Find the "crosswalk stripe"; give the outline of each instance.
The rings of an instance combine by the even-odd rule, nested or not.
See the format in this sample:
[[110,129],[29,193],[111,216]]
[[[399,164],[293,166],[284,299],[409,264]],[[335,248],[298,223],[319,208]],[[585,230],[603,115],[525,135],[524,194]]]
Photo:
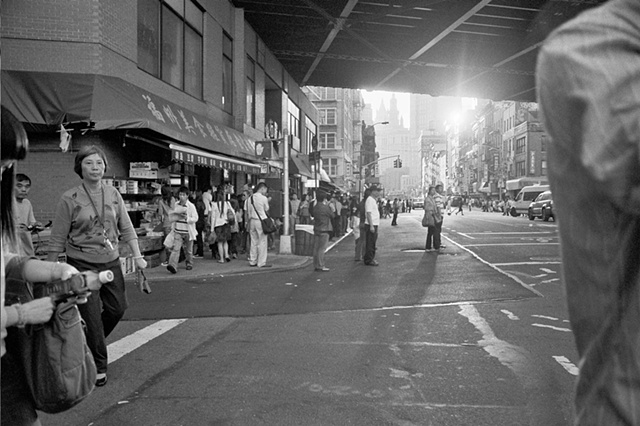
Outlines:
[[112,343],[107,347],[109,363],[112,363],[141,346],[163,334],[175,327],[186,321],[186,319],[174,319],[170,320],[163,320],[156,322],[125,337],[117,341]]
[[554,359],[568,372],[573,375],[577,376],[579,373],[579,368],[569,361],[569,359],[563,356],[553,356]]

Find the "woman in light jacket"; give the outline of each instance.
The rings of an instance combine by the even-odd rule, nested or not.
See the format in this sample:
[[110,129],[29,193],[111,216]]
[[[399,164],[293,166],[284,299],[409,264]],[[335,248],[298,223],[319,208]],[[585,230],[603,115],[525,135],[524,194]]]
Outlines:
[[221,263],[230,262],[228,241],[231,239],[231,228],[228,219],[228,214],[230,217],[229,210],[235,219],[235,214],[229,202],[224,200],[225,196],[224,191],[218,191],[216,197],[216,201],[213,203],[210,218],[211,229],[213,230],[212,235],[215,235],[215,243],[217,243],[219,256],[218,262]]

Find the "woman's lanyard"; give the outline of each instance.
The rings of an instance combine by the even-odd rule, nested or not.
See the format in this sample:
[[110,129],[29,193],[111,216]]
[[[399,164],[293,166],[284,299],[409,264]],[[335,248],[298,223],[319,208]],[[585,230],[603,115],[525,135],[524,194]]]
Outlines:
[[106,248],[111,251],[115,249],[113,246],[107,235],[106,230],[103,219],[105,216],[105,204],[104,189],[105,188],[101,187],[102,202],[102,217],[99,213],[87,188],[83,183],[82,185],[90,201],[99,222],[102,227],[103,239],[103,243]]

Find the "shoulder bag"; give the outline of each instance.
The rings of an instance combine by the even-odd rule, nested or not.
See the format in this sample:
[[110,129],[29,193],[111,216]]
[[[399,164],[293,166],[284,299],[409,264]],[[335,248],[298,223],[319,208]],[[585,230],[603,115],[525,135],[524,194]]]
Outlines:
[[[75,303],[70,301],[58,304],[50,321],[44,324],[28,325],[23,328],[8,327],[7,350],[15,354],[24,370],[25,378],[34,400],[36,409],[48,413],[57,413],[68,410],[86,398],[94,389],[97,371],[92,355],[87,345],[81,317]],[[21,279],[21,272],[13,268],[7,268],[7,293],[15,296],[6,300],[6,305],[33,300],[33,285]]]
[[251,202],[256,213],[258,217],[262,224],[263,233],[266,234],[270,234],[276,231],[277,227],[274,220],[265,212],[266,216],[265,220],[261,218],[255,206],[253,196],[251,198]]

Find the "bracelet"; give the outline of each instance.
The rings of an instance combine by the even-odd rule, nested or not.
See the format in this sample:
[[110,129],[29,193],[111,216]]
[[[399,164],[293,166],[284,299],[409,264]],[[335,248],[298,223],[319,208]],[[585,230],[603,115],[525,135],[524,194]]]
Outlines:
[[25,317],[22,305],[20,304],[15,304],[11,306],[14,307],[17,313],[18,319],[16,326],[19,328],[24,328],[26,324],[25,321]]

